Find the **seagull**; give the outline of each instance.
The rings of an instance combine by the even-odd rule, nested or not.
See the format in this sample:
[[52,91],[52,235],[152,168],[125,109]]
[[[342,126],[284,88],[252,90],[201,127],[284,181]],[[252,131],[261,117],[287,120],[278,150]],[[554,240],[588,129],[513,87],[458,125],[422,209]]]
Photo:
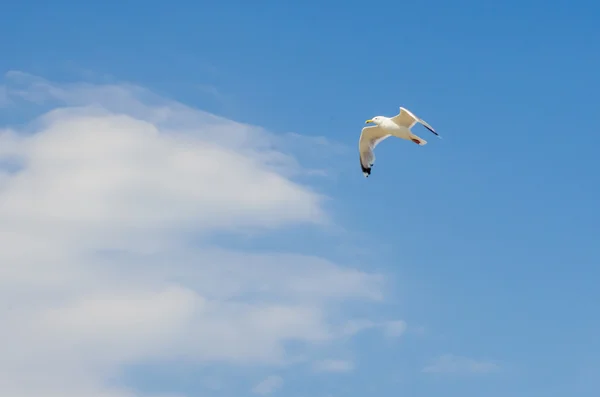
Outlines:
[[434,134],[441,138],[437,132],[426,122],[415,115],[407,109],[400,107],[400,111],[398,115],[390,118],[382,116],[377,116],[364,122],[367,123],[374,123],[375,125],[363,127],[359,141],[359,149],[361,169],[365,177],[369,176],[375,160],[374,149],[380,142],[391,136],[412,141],[421,146],[426,145],[427,141],[414,134],[411,129],[417,122],[421,124]]

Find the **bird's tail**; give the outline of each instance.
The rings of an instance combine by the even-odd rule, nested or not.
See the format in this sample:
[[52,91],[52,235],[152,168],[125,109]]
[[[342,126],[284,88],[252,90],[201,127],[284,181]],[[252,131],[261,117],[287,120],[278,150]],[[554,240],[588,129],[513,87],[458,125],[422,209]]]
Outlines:
[[413,142],[421,146],[423,146],[427,144],[427,141],[424,139],[420,137],[413,134],[412,133],[410,137]]

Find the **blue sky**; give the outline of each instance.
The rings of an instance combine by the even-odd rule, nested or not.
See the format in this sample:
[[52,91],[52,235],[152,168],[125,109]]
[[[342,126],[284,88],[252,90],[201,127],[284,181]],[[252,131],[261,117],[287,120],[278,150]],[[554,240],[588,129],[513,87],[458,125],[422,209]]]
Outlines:
[[[361,396],[366,394],[428,396],[562,396],[571,393],[584,397],[600,393],[600,319],[594,304],[599,301],[600,262],[597,160],[600,52],[599,5],[589,2],[508,1],[500,3],[431,1],[407,4],[389,1],[354,2],[223,2],[133,1],[117,4],[24,1],[11,4],[0,18],[0,71],[23,71],[57,83],[133,83],[188,106],[239,122],[259,126],[273,133],[325,138],[343,147],[334,157],[327,157],[329,146],[314,145],[310,140],[288,143],[287,149],[307,168],[326,169],[327,177],[299,176],[302,183],[329,197],[324,206],[336,228],[294,225],[264,234],[211,233],[212,245],[247,252],[288,252],[316,256],[386,276],[386,298],[374,307],[348,301],[333,310],[374,315],[374,322],[400,318],[409,326],[405,334],[392,342],[377,333],[358,334],[328,352],[355,363],[353,372],[316,375],[308,369],[292,365],[275,369],[218,362],[169,365],[141,360],[122,369],[114,382],[149,393],[177,392],[187,395],[244,396],[263,378],[280,375],[284,383],[277,395]],[[376,115],[394,116],[402,105],[432,124],[444,138],[440,141],[419,125],[414,129],[430,143],[424,147],[391,139],[377,147],[377,162],[369,179],[362,177],[355,147],[365,120]],[[497,362],[497,370],[473,373],[474,364],[464,364],[466,373],[422,372],[423,368],[445,354],[478,362]],[[0,108],[2,126],[29,121],[35,110],[29,105]],[[203,380],[211,378],[231,387],[209,389]]]

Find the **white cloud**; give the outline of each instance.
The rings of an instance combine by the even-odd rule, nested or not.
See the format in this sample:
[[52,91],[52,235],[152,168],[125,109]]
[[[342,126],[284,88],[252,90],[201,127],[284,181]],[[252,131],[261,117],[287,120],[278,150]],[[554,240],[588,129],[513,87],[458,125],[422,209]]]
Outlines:
[[270,376],[265,379],[256,385],[252,390],[256,394],[263,395],[267,395],[271,394],[281,388],[283,384],[283,379],[279,376]]
[[291,178],[305,172],[294,157],[281,151],[285,140],[258,128],[223,119],[157,96],[132,85],[57,84],[13,71],[7,85],[10,95],[47,106],[48,112],[22,130],[0,129],[0,324],[0,338],[5,346],[0,357],[0,394],[14,397],[55,396],[129,397],[136,395],[128,385],[116,389],[113,381],[129,364],[174,359],[254,366],[287,363],[290,359],[285,347],[290,340],[305,346],[332,342],[346,319],[335,306],[354,299],[375,302],[382,299],[383,276],[340,266],[325,259],[291,253],[252,253],[227,250],[208,244],[213,233],[267,233],[296,225],[324,226],[332,223],[322,205],[325,197]]
[[493,362],[484,360],[479,360],[447,354],[439,357],[434,360],[422,370],[423,372],[430,373],[487,373],[499,371],[499,365]]
[[315,371],[320,372],[329,372],[340,373],[351,372],[354,368],[353,362],[347,360],[331,359],[327,359],[314,363],[313,367]]

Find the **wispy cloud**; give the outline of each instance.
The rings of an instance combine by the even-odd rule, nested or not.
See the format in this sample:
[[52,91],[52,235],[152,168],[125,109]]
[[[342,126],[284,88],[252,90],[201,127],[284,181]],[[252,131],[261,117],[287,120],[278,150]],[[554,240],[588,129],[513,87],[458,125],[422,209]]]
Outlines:
[[301,225],[319,228],[333,222],[322,204],[326,198],[308,185],[295,182],[289,175],[302,168],[293,155],[282,149],[281,138],[260,128],[231,121],[155,95],[140,87],[129,85],[58,84],[15,71],[8,76],[10,94],[45,105],[48,111],[21,130],[0,129],[0,164],[7,159],[19,163],[18,172],[8,172],[0,167],[0,298],[11,306],[0,306],[1,337],[4,345],[0,369],[8,381],[0,382],[0,395],[34,396],[38,395],[128,397],[131,385],[114,386],[111,375],[135,363],[183,358],[197,362],[217,362],[233,365],[289,363],[288,342],[307,347],[307,361],[312,343],[327,344],[341,336],[339,330],[348,319],[339,315],[338,306],[352,300],[375,303],[382,300],[384,276],[348,268],[325,259],[288,252],[252,252],[229,250],[209,243],[215,233],[238,234],[248,230],[264,234]]
[[485,360],[478,360],[470,358],[446,354],[434,359],[430,364],[423,368],[423,372],[428,373],[480,373],[478,374],[485,373],[496,372],[500,368],[498,364],[494,362]]
[[384,331],[385,335],[392,338],[396,338],[402,336],[405,332],[407,328],[407,326],[406,322],[399,320],[395,320],[397,321],[390,321],[384,324]]
[[341,329],[341,334],[349,336],[352,336],[358,333],[372,329],[378,329],[382,331],[385,336],[392,338],[397,338],[403,335],[407,328],[407,323],[401,320],[396,320],[377,322],[365,318],[361,319],[353,319],[346,322]]
[[194,87],[196,87],[198,91],[205,94],[210,96],[215,99],[221,102],[225,102],[228,98],[224,93],[219,90],[216,86],[208,84],[198,84]]
[[313,369],[318,372],[323,372],[342,373],[351,372],[354,368],[354,363],[348,360],[330,359],[319,361],[313,364]]
[[270,376],[265,379],[259,383],[252,389],[253,393],[261,395],[267,395],[271,394],[279,389],[283,386],[283,379],[279,376]]

